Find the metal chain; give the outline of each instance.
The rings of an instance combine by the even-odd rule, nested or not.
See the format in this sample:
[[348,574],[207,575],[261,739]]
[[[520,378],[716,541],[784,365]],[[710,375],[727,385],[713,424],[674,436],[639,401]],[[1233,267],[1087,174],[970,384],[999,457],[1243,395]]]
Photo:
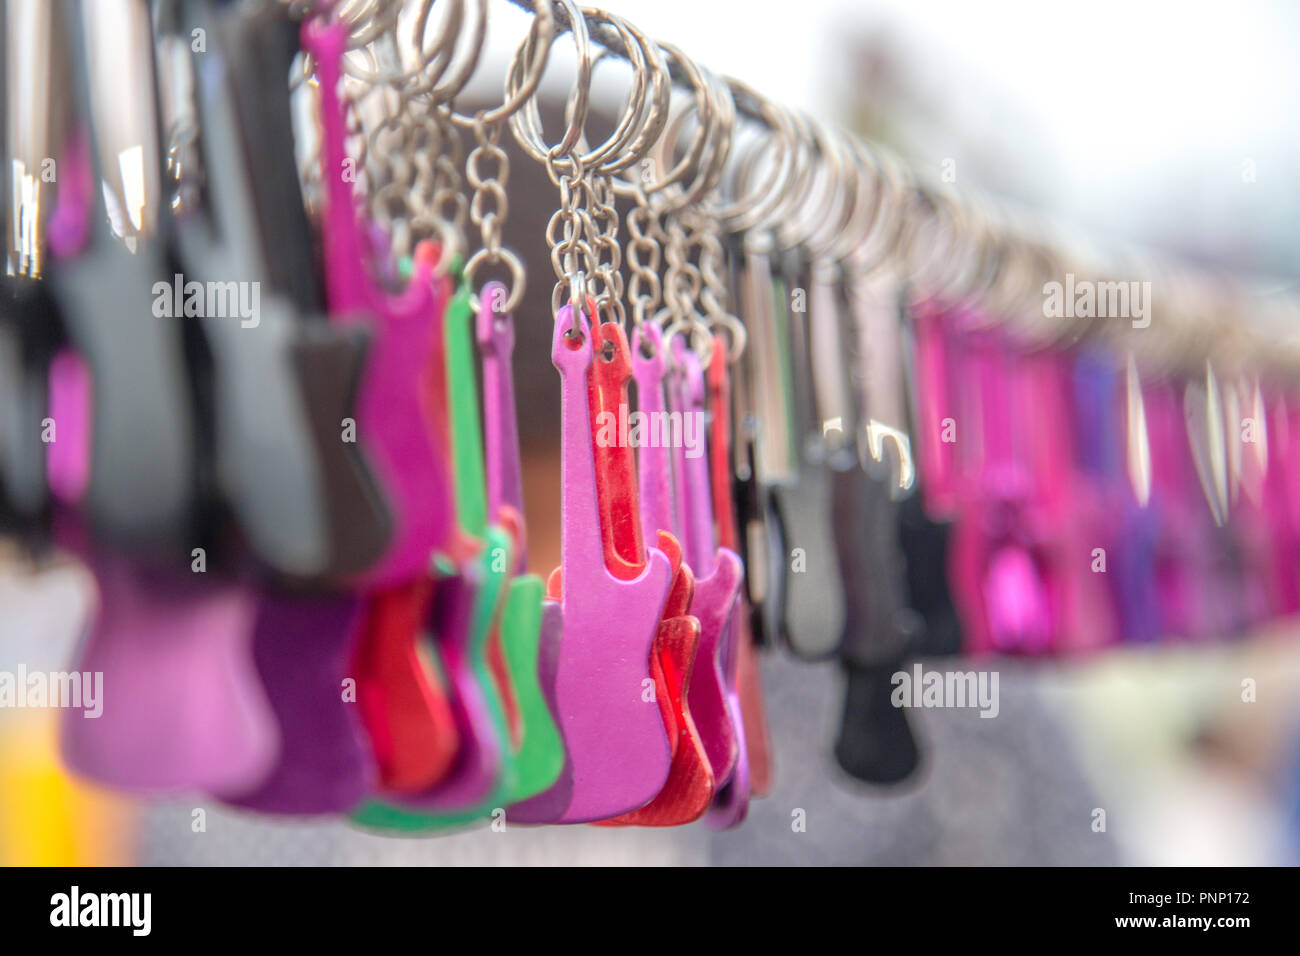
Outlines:
[[662,244],[665,240],[662,218],[654,211],[643,191],[638,190],[636,198],[637,202],[627,217],[629,236],[626,248],[626,256],[631,274],[628,286],[628,300],[632,307],[632,320],[635,327],[654,317],[661,303],[663,291],[659,273],[663,261]]
[[589,238],[594,255],[591,277],[592,292],[601,321],[612,321],[624,326],[626,318],[623,302],[623,280],[621,272],[622,249],[619,240],[619,220],[612,178],[608,175],[596,176],[593,185],[594,204],[591,219],[594,229]]
[[[466,178],[474,192],[469,208],[470,218],[480,233],[482,246],[465,265],[465,275],[473,285],[480,268],[488,264],[504,264],[510,273],[506,302],[501,311],[511,313],[522,299],[524,287],[524,270],[518,257],[502,246],[502,234],[509,210],[507,187],[510,170],[508,154],[499,145],[503,124],[486,122],[481,112],[473,125],[476,145],[469,155],[466,165]],[[489,164],[486,172],[483,167],[485,162]]]
[[557,313],[564,303],[567,288],[569,303],[576,308],[586,309],[587,277],[595,273],[597,262],[591,239],[598,232],[589,210],[593,204],[593,186],[577,156],[565,156],[562,164],[551,161],[550,170],[560,192],[559,206],[548,222],[545,236],[551,249],[551,262],[557,279],[552,296],[552,311]]

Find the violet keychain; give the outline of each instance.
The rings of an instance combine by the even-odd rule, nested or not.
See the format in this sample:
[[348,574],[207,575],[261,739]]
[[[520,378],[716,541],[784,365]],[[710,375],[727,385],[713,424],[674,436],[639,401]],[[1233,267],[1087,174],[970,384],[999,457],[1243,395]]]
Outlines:
[[[747,814],[752,786],[745,717],[741,696],[741,641],[751,640],[741,629],[743,565],[735,550],[717,545],[709,453],[701,425],[700,447],[691,456],[684,444],[676,452],[679,499],[682,503],[679,519],[687,545],[687,559],[699,567],[693,612],[701,621],[702,634],[690,702],[715,773],[717,792],[704,822],[714,830],[738,826]],[[672,342],[678,371],[670,401],[673,410],[702,422],[705,418],[706,382],[701,360],[681,335]],[[709,361],[725,363],[725,341],[716,337],[709,338],[713,351]],[[720,682],[721,700],[714,701],[714,673]],[[709,683],[700,682],[701,671],[710,675]],[[758,727],[760,739],[766,727]]]
[[1082,348],[1073,358],[1072,387],[1075,432],[1078,436],[1078,463],[1084,488],[1095,496],[1091,504],[1097,545],[1103,548],[1108,563],[1105,578],[1114,596],[1119,639],[1126,642],[1147,643],[1160,637],[1159,607],[1153,597],[1156,593],[1154,555],[1155,527],[1150,509],[1139,506],[1123,465],[1126,433],[1128,426],[1143,432],[1134,438],[1145,446],[1145,421],[1139,408],[1129,414],[1136,419],[1130,425],[1121,414],[1121,368],[1112,357]]
[[551,358],[561,375],[562,420],[563,530],[563,640],[555,675],[555,704],[566,749],[566,766],[558,786],[568,791],[558,816],[550,791],[509,808],[508,819],[524,822],[584,823],[615,816],[642,807],[659,793],[668,776],[671,753],[658,707],[643,694],[653,683],[648,664],[672,576],[671,564],[663,553],[650,547],[646,568],[633,581],[620,580],[609,572],[604,563],[587,384],[593,358],[592,336],[586,318],[566,304],[556,315]]
[[735,638],[735,611],[744,572],[739,558],[734,552],[716,547],[704,422],[704,378],[700,360],[681,334],[670,342],[677,371],[670,376],[669,407],[680,417],[685,430],[688,419],[699,422],[698,446],[689,450],[683,440],[674,451],[677,517],[687,562],[696,572],[692,613],[701,623],[701,637],[689,694],[690,706],[719,788],[732,777],[743,740],[743,722],[737,723],[738,699],[730,702],[723,667],[729,651],[728,642]]

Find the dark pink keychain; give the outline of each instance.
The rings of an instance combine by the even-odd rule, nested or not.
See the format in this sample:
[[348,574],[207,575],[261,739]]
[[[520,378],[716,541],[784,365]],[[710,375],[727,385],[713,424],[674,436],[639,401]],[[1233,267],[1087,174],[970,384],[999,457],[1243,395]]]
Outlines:
[[416,257],[408,287],[394,299],[368,276],[365,269],[367,243],[346,173],[352,161],[345,152],[346,119],[338,91],[347,33],[345,23],[309,20],[303,26],[303,47],[316,57],[321,101],[322,143],[322,175],[326,200],[324,235],[325,279],[332,318],[337,322],[364,323],[373,330],[374,337],[358,403],[356,438],[368,446],[377,474],[389,495],[395,523],[394,536],[381,562],[358,577],[357,583],[372,587],[403,583],[427,573],[432,553],[446,545],[452,527],[451,488],[447,467],[431,431],[427,378],[438,339],[439,317],[445,306],[445,285],[431,281],[433,266],[425,257]]

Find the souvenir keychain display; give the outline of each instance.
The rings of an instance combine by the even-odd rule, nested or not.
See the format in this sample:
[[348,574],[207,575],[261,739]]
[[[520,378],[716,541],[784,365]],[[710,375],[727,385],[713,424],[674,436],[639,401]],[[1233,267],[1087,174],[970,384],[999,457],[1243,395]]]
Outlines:
[[[138,796],[202,793],[250,813],[338,819],[394,836],[441,834],[479,825],[736,828],[779,776],[760,664],[774,654],[823,664],[842,680],[834,739],[818,743],[850,777],[880,785],[906,780],[926,760],[925,741],[894,700],[895,677],[921,657],[1003,655],[1048,659],[1237,638],[1300,609],[1300,352],[1240,318],[1294,319],[1294,303],[1248,300],[1176,267],[1155,264],[1168,290],[1153,324],[1053,317],[1043,290],[1087,269],[984,204],[935,187],[886,151],[780,106],[604,10],[536,0],[493,106],[464,107],[489,37],[489,0],[262,2],[67,0],[48,7],[31,39],[67,72],[25,76],[5,93],[52,105],[23,134],[58,158],[59,181],[14,189],[25,242],[0,282],[0,532],[35,559],[60,550],[90,570],[97,594],[75,669],[102,673],[108,692],[101,720],[62,720],[62,759],[81,777]],[[545,532],[521,438],[539,374],[557,393],[559,567],[537,567]],[[551,214],[543,235],[519,227],[511,164],[544,170]],[[543,125],[543,81],[557,43],[574,47],[558,132]],[[529,307],[524,251],[546,250],[554,272],[549,311]],[[595,90],[623,89],[613,116],[598,115]]]

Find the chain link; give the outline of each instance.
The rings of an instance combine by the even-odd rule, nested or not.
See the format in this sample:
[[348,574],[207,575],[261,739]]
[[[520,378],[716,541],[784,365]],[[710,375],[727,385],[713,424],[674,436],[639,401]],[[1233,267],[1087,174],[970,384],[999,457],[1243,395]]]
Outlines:
[[587,291],[587,277],[596,273],[597,259],[591,240],[598,232],[589,209],[593,206],[594,188],[576,156],[564,157],[564,164],[550,163],[551,172],[560,192],[559,206],[548,222],[545,236],[551,249],[551,262],[557,279],[552,296],[552,311],[557,313],[564,303],[566,289],[569,294],[569,304],[584,310]]
[[625,253],[631,274],[628,286],[628,299],[631,304],[634,327],[654,317],[661,303],[663,290],[659,274],[663,259],[662,244],[665,240],[662,218],[653,210],[643,191],[637,191],[637,203],[627,216],[629,236]]
[[466,277],[473,284],[480,268],[486,264],[504,264],[510,273],[506,304],[501,311],[512,312],[522,298],[525,280],[522,262],[509,250],[502,247],[502,234],[509,211],[507,187],[510,171],[509,156],[499,144],[503,126],[500,122],[486,123],[481,112],[474,122],[475,148],[470,152],[466,165],[466,178],[474,193],[469,206],[470,218],[480,232],[482,245],[465,266]]

